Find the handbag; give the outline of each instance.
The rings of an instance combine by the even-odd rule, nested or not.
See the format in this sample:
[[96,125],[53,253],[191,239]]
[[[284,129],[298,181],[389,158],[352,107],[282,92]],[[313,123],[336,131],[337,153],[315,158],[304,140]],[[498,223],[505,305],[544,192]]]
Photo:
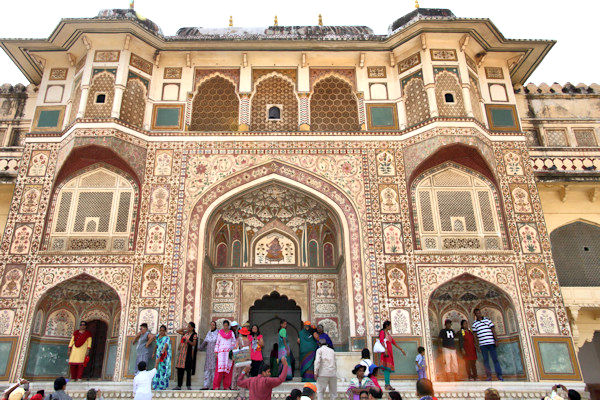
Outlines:
[[244,347],[240,349],[236,349],[232,350],[233,356],[232,358],[236,365],[239,366],[249,366],[251,363],[250,351],[249,347]]
[[386,351],[385,347],[382,345],[380,340],[379,339],[375,341],[373,348],[373,352],[376,353],[385,353]]

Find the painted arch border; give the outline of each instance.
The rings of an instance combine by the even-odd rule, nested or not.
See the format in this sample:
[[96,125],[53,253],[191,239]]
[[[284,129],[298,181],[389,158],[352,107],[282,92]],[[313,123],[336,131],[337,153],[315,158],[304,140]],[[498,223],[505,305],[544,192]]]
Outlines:
[[535,359],[532,346],[533,335],[528,331],[525,323],[525,311],[521,294],[517,284],[517,276],[515,267],[511,265],[446,266],[432,265],[417,265],[417,282],[421,308],[424,333],[423,337],[429,359],[435,359],[431,345],[432,341],[429,323],[428,310],[431,295],[435,290],[459,276],[467,274],[482,280],[504,292],[512,301],[516,315],[522,354],[524,356],[523,363],[524,370],[529,381],[538,380],[537,373],[533,368]]
[[[237,172],[211,187],[196,199],[190,215],[185,241],[187,245],[187,254],[181,283],[184,288],[182,296],[183,319],[199,318],[202,305],[200,296],[195,292],[202,287],[202,273],[198,273],[200,266],[199,254],[204,254],[204,237],[208,220],[214,210],[225,201],[241,192],[269,181],[281,182],[317,197],[332,208],[340,219],[340,223],[344,236],[344,253],[349,255],[346,273],[346,288],[349,303],[348,314],[350,322],[350,336],[365,336],[368,330],[366,326],[367,320],[365,304],[365,287],[360,245],[360,230],[358,213],[350,198],[334,184],[325,179],[314,174],[278,160],[272,160],[265,163]],[[196,276],[195,281],[186,280],[186,276]],[[355,245],[351,246],[351,239],[355,241]]]
[[18,361],[13,367],[11,373],[12,378],[23,375],[25,366],[25,358],[29,351],[30,339],[37,305],[40,300],[49,290],[70,279],[83,275],[87,275],[112,288],[117,294],[121,305],[120,320],[115,367],[114,381],[120,381],[122,374],[124,347],[126,343],[126,323],[128,311],[127,307],[131,283],[131,266],[115,266],[105,267],[78,265],[70,265],[62,267],[42,266],[36,268],[32,286],[37,288],[29,295],[27,313],[24,317],[24,329],[18,341]]

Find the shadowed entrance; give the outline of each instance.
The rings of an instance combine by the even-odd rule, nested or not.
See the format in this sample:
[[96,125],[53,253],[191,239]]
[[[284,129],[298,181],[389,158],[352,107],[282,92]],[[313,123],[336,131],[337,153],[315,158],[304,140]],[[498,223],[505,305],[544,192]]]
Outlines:
[[273,291],[270,295],[265,296],[261,299],[255,301],[254,305],[250,307],[249,312],[250,322],[259,326],[260,331],[264,338],[265,346],[263,349],[263,359],[268,362],[274,344],[278,343],[278,334],[280,327],[280,322],[284,319],[288,322],[287,329],[288,338],[291,351],[296,365],[298,358],[298,332],[302,325],[301,316],[301,309],[294,300],[290,299],[284,295],[280,295],[277,291]]

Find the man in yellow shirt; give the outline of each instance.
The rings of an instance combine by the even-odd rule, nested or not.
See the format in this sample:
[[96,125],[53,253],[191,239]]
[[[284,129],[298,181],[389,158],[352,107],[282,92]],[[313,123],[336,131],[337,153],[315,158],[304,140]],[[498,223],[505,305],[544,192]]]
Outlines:
[[92,340],[90,332],[86,329],[88,324],[84,321],[81,321],[79,329],[74,331],[69,344],[68,357],[69,355],[70,377],[75,381],[80,380],[82,377],[88,354],[92,344]]

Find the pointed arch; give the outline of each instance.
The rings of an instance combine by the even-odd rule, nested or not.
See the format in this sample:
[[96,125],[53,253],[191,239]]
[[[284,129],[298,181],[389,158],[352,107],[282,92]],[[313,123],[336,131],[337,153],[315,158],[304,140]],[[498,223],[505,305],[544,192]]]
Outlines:
[[312,92],[310,96],[310,110],[311,130],[318,131],[355,131],[360,130],[360,126],[358,108],[358,100],[354,91],[352,84],[345,79],[335,74],[330,74],[322,77],[314,83]]
[[577,220],[553,230],[550,234],[550,238],[552,253],[560,286],[600,286],[600,266],[598,262],[600,259],[600,227],[596,224],[586,221]]
[[223,74],[218,73],[214,73],[198,82],[196,92],[192,101],[192,113],[190,126],[190,130],[195,131],[236,131],[238,128],[239,112],[239,97],[237,92],[235,83],[228,77]]
[[[420,270],[420,276],[422,283],[429,282],[423,288],[421,300],[423,309],[429,311],[429,317],[425,322],[425,333],[430,360],[436,360],[437,334],[433,325],[443,323],[443,318],[448,317],[453,309],[462,311],[471,326],[474,319],[474,310],[478,308],[484,310],[489,307],[494,315],[483,315],[498,320],[500,325],[506,327],[507,321],[506,317],[501,310],[511,309],[515,315],[519,315],[517,332],[510,332],[505,329],[502,333],[498,332],[499,340],[498,346],[504,347],[503,351],[508,351],[516,356],[503,363],[504,378],[519,380],[533,375],[533,370],[530,364],[531,354],[524,326],[521,305],[518,300],[513,267],[462,268],[433,266]],[[433,377],[439,380],[444,380],[443,365],[432,361]],[[461,298],[465,293],[470,293],[469,297]],[[452,328],[456,330],[460,328],[454,324]]]
[[[259,131],[293,131],[298,130],[299,121],[298,118],[298,109],[299,100],[295,88],[295,84],[292,79],[282,74],[276,72],[272,72],[257,79],[254,86],[254,91],[250,99],[251,105],[251,115],[250,126],[252,130]],[[268,113],[271,106],[278,107],[281,113],[279,119],[270,119]]]
[[[94,75],[91,81],[85,113],[85,118],[100,119],[110,118],[114,99],[115,87],[115,73],[107,70],[104,70]],[[98,95],[102,94],[104,97],[103,101],[99,103]]]
[[347,261],[342,266],[341,293],[348,307],[349,320],[355,324],[350,326],[350,335],[362,335],[366,333],[365,309],[361,253],[358,247],[351,249],[350,236],[359,237],[359,220],[355,207],[345,193],[329,182],[298,167],[278,161],[271,161],[236,173],[206,191],[197,201],[191,212],[187,234],[188,251],[183,276],[193,280],[184,283],[185,291],[182,295],[182,299],[196,299],[193,303],[188,300],[184,304],[184,319],[193,318],[198,321],[203,299],[195,293],[204,285],[203,267],[199,256],[206,252],[204,239],[207,232],[208,222],[213,211],[227,200],[248,189],[270,181],[279,182],[317,196],[334,210],[340,221],[342,232],[343,259]]
[[140,77],[132,76],[128,80],[123,95],[120,112],[120,119],[124,122],[139,128],[143,127],[146,106],[147,88],[147,83],[143,81]]
[[484,176],[453,162],[446,162],[424,172],[415,179],[410,188],[412,201],[411,208],[418,248],[430,250],[500,250],[506,247],[508,242],[503,223],[499,195],[494,185]]

